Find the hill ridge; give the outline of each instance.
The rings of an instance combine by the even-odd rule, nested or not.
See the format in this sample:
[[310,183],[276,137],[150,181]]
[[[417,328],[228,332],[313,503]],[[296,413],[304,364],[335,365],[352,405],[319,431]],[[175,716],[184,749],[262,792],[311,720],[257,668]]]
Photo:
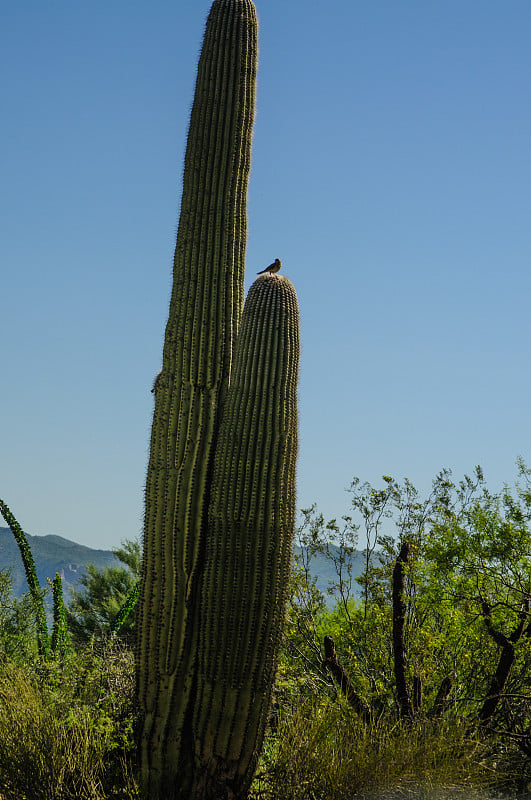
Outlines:
[[[55,534],[44,534],[34,535],[25,533],[35,562],[38,580],[41,587],[46,586],[46,578],[53,579],[57,571],[62,577],[65,600],[68,604],[71,589],[79,587],[82,577],[90,563],[100,570],[108,566],[123,565],[112,551],[89,547]],[[11,531],[8,527],[0,527],[0,570],[10,570],[13,581],[13,593],[17,598],[29,590],[19,550]],[[327,605],[332,605],[334,600],[327,592],[328,583],[338,581],[332,560],[326,558],[320,554],[315,554],[310,563],[310,575],[316,578],[317,587],[324,594]],[[359,575],[364,567],[361,551],[355,551],[352,557],[352,566],[354,578]],[[353,591],[357,596],[360,592],[360,587],[354,582]],[[338,546],[330,545],[331,552],[338,554]],[[301,553],[301,547],[294,546],[294,554]]]
[[[58,571],[63,581],[63,590],[67,602],[71,589],[78,586],[89,563],[93,563],[99,569],[109,566],[115,566],[121,563],[112,551],[91,548],[55,534],[34,535],[25,533],[33,556],[39,584],[44,588],[47,578],[52,579]],[[28,591],[27,581],[19,549],[11,530],[7,527],[0,527],[0,570],[9,570],[13,581],[13,593],[17,598]]]

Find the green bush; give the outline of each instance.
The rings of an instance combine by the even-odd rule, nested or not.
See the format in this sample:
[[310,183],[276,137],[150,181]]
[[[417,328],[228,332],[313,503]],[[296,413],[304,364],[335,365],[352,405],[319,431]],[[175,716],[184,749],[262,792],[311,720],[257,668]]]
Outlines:
[[485,793],[500,783],[502,776],[508,781],[511,774],[511,765],[497,769],[490,742],[470,734],[461,720],[447,720],[441,725],[425,720],[417,720],[412,724],[382,720],[369,725],[364,725],[344,701],[325,698],[320,701],[307,699],[280,712],[275,731],[271,732],[253,786],[254,797],[272,800],[349,800],[385,794],[392,791],[390,796],[413,794],[418,787],[430,788],[455,787],[466,788],[470,799],[472,789]]
[[[434,479],[431,493],[423,499],[407,479],[401,484],[386,475],[381,490],[355,480],[351,487],[353,516],[326,523],[314,507],[305,512],[299,535],[301,554],[292,577],[282,655],[276,683],[273,725],[262,766],[262,782],[268,786],[268,797],[352,798],[353,794],[402,786],[454,783],[466,787],[487,785],[503,792],[526,792],[531,788],[531,486],[531,472],[520,460],[518,483],[495,494],[488,492],[480,469],[456,485],[445,470]],[[311,558],[317,553],[334,563],[336,576],[331,587],[335,605],[326,609],[311,578]],[[352,566],[360,532],[365,535],[364,570],[356,579]],[[338,662],[325,661],[323,637],[333,638]],[[402,667],[408,708],[399,701],[397,661]],[[402,582],[395,593],[398,553],[406,552]],[[396,620],[402,606],[403,631],[397,651]],[[324,667],[335,670],[335,679]]]
[[15,598],[12,593],[12,580],[8,571],[0,571],[0,663],[8,660],[20,665],[35,662],[38,656],[37,641],[33,601],[27,593],[20,598]]
[[[531,788],[530,688],[531,658],[531,473],[522,464],[516,492],[490,495],[481,478],[454,486],[444,472],[437,478],[431,502],[420,500],[411,484],[400,485],[387,478],[384,492],[362,484],[353,498],[367,528],[366,566],[357,596],[353,595],[347,559],[337,565],[336,606],[328,608],[310,576],[305,554],[291,574],[291,591],[268,734],[249,800],[358,800],[403,796],[424,800],[485,798],[492,791],[519,798]],[[115,612],[108,614],[97,637],[59,658],[39,659],[32,597],[12,598],[9,574],[0,573],[0,797],[4,800],[100,800],[138,797],[135,760],[135,682],[133,656],[126,639],[106,636]],[[404,586],[406,678],[411,692],[416,677],[421,688],[412,718],[401,719],[397,704],[392,641],[393,613],[391,582],[398,544],[408,534],[412,543]],[[323,663],[323,637],[332,636],[352,689],[371,707],[371,722],[363,721],[350,706]],[[331,551],[336,559],[353,549],[357,523],[348,517],[341,531],[335,521],[327,525],[313,512],[307,518],[311,548],[326,551],[325,536],[333,536],[340,546]],[[95,605],[86,612],[95,618],[110,607],[118,584],[105,573],[88,575],[86,588]],[[488,716],[484,710],[504,653],[512,656],[495,709]],[[440,714],[431,714],[440,682],[452,673],[452,689]],[[139,555],[137,545],[126,543],[122,558],[133,574]],[[387,511],[387,535],[375,531],[384,503]],[[396,524],[396,540],[388,535],[391,524]]]
[[81,656],[67,657],[61,662],[49,662],[33,672],[9,662],[4,663],[0,671],[0,792],[5,800],[92,800],[131,799],[138,796],[134,774],[134,752],[133,679],[132,654],[122,649],[97,654],[89,650]]
[[[123,565],[106,567],[99,569],[90,563],[80,582],[80,587],[72,590],[67,612],[68,627],[75,643],[80,644],[88,643],[92,638],[103,639],[111,632],[124,605],[138,585],[141,560],[140,541],[125,539],[120,547],[112,550]],[[131,613],[121,626],[117,636],[126,643],[131,643],[134,639],[136,619],[136,608]]]

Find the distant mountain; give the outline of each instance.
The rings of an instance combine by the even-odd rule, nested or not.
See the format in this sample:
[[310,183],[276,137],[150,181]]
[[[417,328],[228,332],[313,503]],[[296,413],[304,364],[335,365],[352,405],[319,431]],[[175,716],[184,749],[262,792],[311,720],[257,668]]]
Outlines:
[[[53,579],[57,571],[62,576],[64,596],[67,603],[71,588],[77,587],[89,563],[93,564],[99,569],[109,566],[114,566],[122,564],[111,551],[92,549],[56,535],[44,535],[38,536],[26,534],[34,558],[39,584],[44,588],[47,578]],[[10,570],[13,581],[13,594],[18,597],[29,590],[19,550],[10,528],[0,527],[0,570]],[[328,584],[337,582],[338,578],[333,561],[321,554],[315,554],[310,561],[310,575],[316,578],[317,586],[325,596],[328,605],[333,605],[334,599],[327,594]],[[363,554],[356,550],[352,557],[352,573],[355,578],[360,575],[364,567]],[[330,544],[330,554],[336,559],[339,555],[339,547]],[[360,594],[360,586],[353,580],[352,592],[355,596]],[[295,555],[301,555],[301,547],[294,547]]]
[[[334,562],[337,562],[340,554],[340,550],[338,546],[331,544],[329,547],[330,558],[320,553],[314,554],[310,560],[309,569],[311,576],[316,578],[316,583],[317,587],[324,595],[328,606],[334,605],[335,601],[334,597],[328,594],[327,590],[330,585],[339,583],[339,579]],[[350,590],[351,595],[358,597],[361,595],[361,586],[356,582],[355,578],[362,574],[365,566],[363,552],[355,550],[350,559],[352,578],[353,578]],[[294,546],[294,556],[301,556],[302,552],[302,547]],[[347,578],[346,565],[342,568],[345,570],[344,579],[346,582]]]
[[[114,566],[121,563],[111,551],[92,549],[56,535],[46,535],[38,536],[26,534],[33,557],[40,586],[46,586],[46,577],[53,579],[57,571],[62,576],[64,597],[67,602],[72,587],[77,587],[83,574],[90,562],[100,569],[107,566]],[[18,597],[29,590],[19,549],[10,528],[0,527],[0,570],[9,569],[13,580],[13,594]]]

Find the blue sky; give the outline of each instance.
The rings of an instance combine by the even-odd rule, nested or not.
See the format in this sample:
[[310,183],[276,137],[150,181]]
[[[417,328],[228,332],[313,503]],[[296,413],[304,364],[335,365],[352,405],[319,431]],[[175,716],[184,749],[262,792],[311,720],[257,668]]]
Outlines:
[[[348,512],[348,487],[353,476],[376,482],[383,473],[408,478],[425,491],[440,468],[451,467],[457,479],[480,463],[493,490],[514,479],[516,456],[529,460],[529,303],[531,284],[531,50],[531,5],[528,1],[390,0],[315,2],[257,2],[261,26],[257,108],[249,198],[248,279],[278,256],[298,291],[302,318],[298,507],[316,502],[328,518]],[[2,281],[0,322],[1,400],[0,495],[29,533],[55,533],[93,547],[108,548],[141,534],[144,484],[152,410],[151,384],[160,366],[180,197],[183,158],[198,55],[210,2],[80,2],[25,0],[2,8],[0,161],[2,178],[0,260]]]

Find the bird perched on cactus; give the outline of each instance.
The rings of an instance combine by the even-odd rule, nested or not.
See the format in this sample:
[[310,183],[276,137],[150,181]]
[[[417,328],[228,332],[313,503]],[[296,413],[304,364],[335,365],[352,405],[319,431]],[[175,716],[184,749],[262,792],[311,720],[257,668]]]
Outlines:
[[273,263],[268,266],[263,270],[256,274],[273,273],[277,273],[281,268],[282,264],[280,259],[276,258]]

